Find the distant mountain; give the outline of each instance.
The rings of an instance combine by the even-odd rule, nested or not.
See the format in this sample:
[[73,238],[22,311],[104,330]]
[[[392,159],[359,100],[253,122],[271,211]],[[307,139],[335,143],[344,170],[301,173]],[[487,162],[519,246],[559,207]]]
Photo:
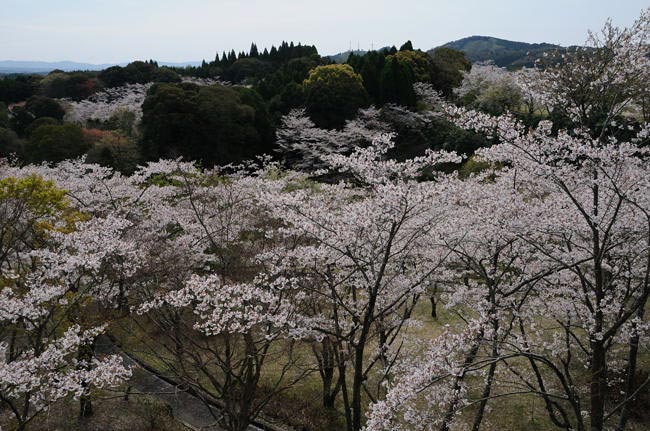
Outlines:
[[558,49],[565,49],[561,46],[547,43],[529,43],[512,41],[488,36],[473,36],[446,43],[442,46],[458,50],[464,52],[469,60],[473,62],[492,61],[497,65],[503,67],[513,67],[532,66],[537,58],[541,57],[545,51],[546,52]]
[[[51,62],[35,61],[17,61],[8,60],[4,61],[0,61],[0,73],[8,74],[15,73],[26,73],[45,74],[57,69],[59,69],[67,72],[72,71],[98,71],[116,65],[124,66],[128,63],[112,63],[100,64],[84,63],[68,61]],[[160,66],[182,67],[190,65],[195,66],[201,65],[201,61],[192,61],[188,62],[159,62]]]
[[332,55],[327,56],[328,58],[336,63],[346,63],[349,57],[352,52],[356,55],[360,55],[361,56],[365,55],[368,51],[360,50],[355,50],[351,51],[350,50]]

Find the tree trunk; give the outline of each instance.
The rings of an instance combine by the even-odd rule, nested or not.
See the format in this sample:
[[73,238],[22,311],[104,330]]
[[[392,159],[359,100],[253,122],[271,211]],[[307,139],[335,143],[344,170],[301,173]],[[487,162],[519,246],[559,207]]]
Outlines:
[[431,295],[429,299],[430,299],[431,307],[431,317],[435,320],[437,320],[437,306],[435,296]]
[[[634,392],[636,384],[635,380],[636,374],[636,370],[639,342],[639,334],[635,331],[634,335],[630,338],[630,342],[628,356],[628,362],[626,376],[626,383],[624,397],[627,398]],[[615,430],[619,431],[624,431],[629,419],[630,405],[634,400],[634,398],[625,400],[621,410],[618,426]],[[645,304],[637,310],[637,317],[642,321],[643,319]],[[636,324],[634,328],[636,330]]]
[[[83,392],[79,399],[79,418],[83,419],[92,416],[93,412],[92,403],[90,395],[90,389],[88,383],[84,381],[82,381]],[[89,369],[93,357],[95,344],[94,340],[89,344],[80,346],[78,349],[78,359],[80,362],[80,368],[85,369]]]
[[590,383],[591,431],[602,431],[604,424],[604,414],[605,398],[607,389],[606,374],[606,355],[604,342],[597,340],[592,343],[592,348],[590,372]]

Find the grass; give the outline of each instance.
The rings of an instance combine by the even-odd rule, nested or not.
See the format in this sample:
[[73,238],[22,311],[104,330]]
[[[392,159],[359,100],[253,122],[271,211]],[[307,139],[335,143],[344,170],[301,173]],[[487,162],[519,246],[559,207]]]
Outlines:
[[[312,373],[291,387],[277,395],[265,410],[265,417],[287,424],[300,431],[331,431],[345,429],[340,394],[336,410],[328,410],[322,407],[321,394],[321,380],[317,373]],[[521,430],[540,431],[548,431],[557,429],[550,421],[541,398],[530,395],[500,397],[489,401],[487,414],[481,427],[481,431]],[[422,341],[431,341],[442,333],[446,325],[456,325],[461,321],[454,312],[438,306],[438,319],[431,319],[429,302],[423,299],[414,310],[413,318],[421,322],[421,325],[404,329],[408,335]],[[135,324],[118,332],[119,337],[127,350],[137,353],[138,357],[161,371],[165,370],[163,360],[142,350],[139,340],[141,334]],[[286,359],[281,353],[276,352],[273,360],[266,363],[260,384],[262,393],[276,380]],[[312,353],[308,344],[300,343],[294,352],[298,360],[305,366],[313,362]],[[649,421],[647,415],[633,413],[628,429],[634,431],[645,430]],[[462,412],[458,427],[464,430],[462,423],[471,423],[476,409],[472,407]],[[635,405],[635,411],[650,411],[650,396],[646,395]],[[646,352],[642,352],[639,359],[639,368],[648,370],[650,363],[650,355]],[[469,382],[479,387],[482,383],[477,379]],[[498,386],[493,393],[499,394]],[[297,375],[298,370],[288,376]],[[477,398],[479,393],[471,393]],[[371,345],[367,351],[373,351]],[[363,402],[370,402],[367,398]]]

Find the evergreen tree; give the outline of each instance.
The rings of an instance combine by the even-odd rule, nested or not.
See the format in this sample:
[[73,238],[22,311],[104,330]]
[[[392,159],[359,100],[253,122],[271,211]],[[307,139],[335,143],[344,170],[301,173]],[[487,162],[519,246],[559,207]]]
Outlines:
[[399,51],[412,51],[414,50],[412,44],[413,43],[409,40],[403,44],[400,48]]
[[414,77],[411,68],[405,63],[400,62],[396,56],[391,55],[386,58],[386,62],[382,70],[380,80],[380,95],[381,103],[393,103],[404,106],[411,107],[415,106],[416,102],[416,96],[413,89]]
[[249,56],[255,58],[259,56],[258,48],[257,47],[255,43],[252,43],[251,46],[249,53]]

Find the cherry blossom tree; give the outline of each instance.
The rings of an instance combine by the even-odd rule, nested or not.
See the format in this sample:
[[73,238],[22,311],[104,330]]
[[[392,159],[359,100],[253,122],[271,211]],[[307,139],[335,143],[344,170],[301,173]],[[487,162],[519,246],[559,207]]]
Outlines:
[[[432,244],[436,239],[436,228],[445,211],[444,197],[449,179],[441,173],[435,173],[436,182],[417,182],[416,178],[426,169],[442,163],[459,162],[460,158],[452,154],[429,152],[424,156],[401,163],[384,157],[392,145],[391,135],[382,135],[369,148],[355,150],[350,156],[334,155],[324,158],[332,167],[348,175],[349,180],[333,185],[321,185],[317,188],[299,187],[296,191],[264,195],[276,218],[285,222],[285,234],[302,240],[291,254],[297,276],[312,306],[315,329],[330,341],[334,348],[348,430],[361,430],[363,413],[362,392],[374,399],[381,393],[371,387],[371,379],[381,388],[381,382],[390,377],[399,348],[391,352],[390,347],[401,344],[401,330],[408,324],[411,312],[444,257]],[[349,383],[347,374],[348,366],[352,375]]]
[[101,360],[95,358],[86,348],[103,329],[103,325],[92,325],[80,318],[80,309],[86,306],[96,285],[88,280],[98,275],[103,252],[97,245],[112,236],[105,226],[85,220],[86,216],[70,205],[63,190],[35,175],[28,175],[20,178],[4,177],[0,182],[0,225],[1,233],[0,266],[2,270],[0,297],[0,319],[3,323],[0,338],[4,355],[0,367],[0,400],[13,412],[19,430],[24,430],[27,424],[57,400],[71,394],[81,399],[81,415],[88,414],[90,405],[88,398],[90,387],[112,386],[129,376],[129,370],[123,367],[119,357],[111,356]]
[[454,89],[455,96],[462,101],[467,106],[497,115],[507,111],[511,111],[518,108],[521,101],[521,91],[512,73],[504,69],[489,63],[484,64],[474,64],[469,72],[464,72],[464,77],[460,87]]
[[278,150],[285,162],[294,169],[305,170],[321,169],[327,166],[324,157],[335,154],[350,154],[356,147],[369,145],[378,133],[391,131],[390,125],[380,119],[380,111],[372,106],[371,108],[359,110],[358,117],[352,120],[348,120],[342,130],[332,129],[323,129],[316,126],[303,109],[295,109],[282,118],[282,126],[276,131]]
[[[301,369],[293,350],[297,341],[312,336],[309,323],[296,308],[301,294],[292,280],[284,274],[282,246],[275,238],[272,223],[257,203],[256,194],[261,191],[281,187],[282,183],[266,179],[263,172],[244,175],[219,170],[201,171],[188,162],[161,161],[147,166],[135,174],[143,183],[156,181],[151,188],[165,191],[146,194],[147,217],[142,226],[141,240],[148,252],[147,261],[135,286],[138,315],[133,320],[142,334],[140,342],[145,354],[154,355],[165,368],[159,371],[173,377],[202,397],[217,402],[223,414],[214,421],[229,430],[238,431],[246,429],[275,395],[303,377],[311,368]],[[280,367],[279,373],[264,379],[265,366],[269,361]]]
[[[590,88],[584,107],[570,110],[573,121],[583,128],[556,132],[553,124],[543,120],[535,130],[529,130],[509,115],[495,117],[447,105],[442,108],[457,125],[496,137],[498,145],[478,151],[478,159],[494,168],[464,184],[478,200],[457,206],[452,219],[455,226],[467,226],[466,241],[449,242],[451,269],[462,275],[463,283],[455,285],[448,306],[461,302],[482,318],[468,321],[467,328],[449,332],[451,338],[462,337],[470,331],[493,348],[488,353],[459,346],[457,351],[444,350],[444,339],[404,365],[412,371],[399,378],[389,390],[386,399],[373,405],[368,424],[369,429],[421,429],[425,412],[433,427],[447,428],[449,413],[457,414],[468,406],[477,404],[474,429],[479,428],[496,376],[506,378],[494,397],[528,393],[541,397],[551,421],[560,428],[601,430],[617,421],[617,429],[626,429],[631,401],[650,381],[636,381],[636,356],[642,339],[648,335],[648,323],[642,319],[650,290],[650,242],[647,125],[637,129],[628,142],[618,140],[615,119],[637,95],[634,85],[647,69],[647,46],[648,16],[646,11],[630,29],[617,29],[606,23],[603,42],[578,54],[594,56],[588,61],[568,61],[542,71],[539,79],[547,80],[552,96],[565,100],[577,97],[568,83],[572,79],[604,73]],[[480,399],[473,401],[466,383],[452,386],[452,399],[444,398],[450,382],[466,381],[466,375],[478,372],[485,377]],[[446,357],[453,357],[464,350],[451,373],[442,368]],[[500,242],[507,246],[487,255],[482,250]],[[489,215],[489,220],[473,217],[462,207],[473,208],[476,214]],[[481,197],[492,188],[496,191],[487,200]],[[510,256],[507,250],[515,245],[516,252]],[[525,358],[524,366],[514,358]],[[619,394],[612,387],[623,387]]]

